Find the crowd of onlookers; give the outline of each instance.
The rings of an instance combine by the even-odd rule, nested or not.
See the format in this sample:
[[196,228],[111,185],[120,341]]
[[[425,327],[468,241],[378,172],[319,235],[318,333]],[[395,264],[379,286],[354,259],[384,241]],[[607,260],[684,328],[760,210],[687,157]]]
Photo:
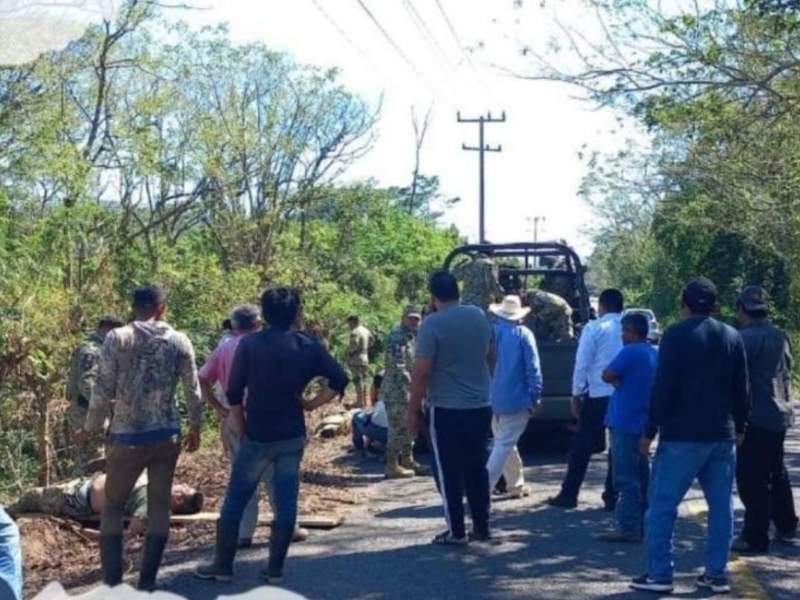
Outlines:
[[[281,583],[289,545],[307,534],[296,526],[300,470],[306,437],[305,413],[342,397],[353,376],[359,410],[352,419],[355,450],[383,449],[389,479],[433,474],[443,502],[446,527],[432,543],[459,546],[491,540],[490,494],[501,478],[515,498],[528,494],[517,444],[540,407],[544,382],[535,335],[523,324],[530,311],[515,294],[483,308],[461,302],[458,281],[444,270],[429,279],[430,304],[424,311],[409,305],[385,344],[385,371],[369,380],[370,332],[352,316],[347,372],[319,340],[301,330],[301,296],[294,288],[272,288],[263,294],[260,307],[240,305],[231,313],[230,330],[198,371],[190,339],[166,324],[166,295],[158,287],[143,287],[133,293],[133,321],[101,330],[95,351],[79,355],[76,396],[86,410],[74,438],[82,448],[106,431],[106,468],[99,540],[104,583],[117,586],[123,578],[123,522],[143,471],[148,472],[145,539],[138,588],[153,591],[168,537],[175,465],[182,449],[193,453],[200,445],[203,401],[213,408],[222,425],[222,442],[232,462],[230,478],[218,521],[213,559],[194,573],[201,579],[231,582],[237,549],[251,545],[258,514],[257,488],[265,482],[274,515],[264,581]],[[547,502],[554,507],[574,509],[592,455],[605,449],[607,428],[611,439],[604,503],[614,514],[614,526],[601,539],[611,543],[646,544],[647,570],[630,584],[641,591],[670,592],[673,587],[673,531],[679,505],[695,480],[699,481],[709,506],[708,553],[696,585],[717,592],[728,592],[727,564],[734,532],[733,493],[735,481],[745,508],[744,527],[732,547],[741,554],[769,551],[771,522],[780,541],[796,536],[798,521],[782,451],[786,431],[793,423],[790,350],[786,335],[769,321],[766,291],[754,286],[743,289],[736,306],[740,331],[713,318],[719,307],[716,287],[701,277],[687,283],[681,297],[682,320],[666,331],[657,350],[648,340],[648,319],[639,313],[623,315],[624,299],[617,289],[601,293],[597,317],[580,332],[572,384],[572,412],[578,424],[561,491]],[[0,584],[20,594],[19,548],[12,523],[0,509]],[[423,438],[432,451],[431,468],[415,462],[413,440]],[[183,430],[175,394],[182,389],[189,422]],[[305,390],[318,377],[328,382],[310,395]],[[466,528],[464,496],[469,506],[472,527]]]

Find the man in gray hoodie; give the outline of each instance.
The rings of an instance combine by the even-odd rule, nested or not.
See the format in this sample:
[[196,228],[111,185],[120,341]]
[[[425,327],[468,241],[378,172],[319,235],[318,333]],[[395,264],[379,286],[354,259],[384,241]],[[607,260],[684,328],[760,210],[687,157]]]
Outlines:
[[166,296],[159,287],[150,286],[137,289],[133,295],[134,322],[112,331],[106,337],[98,362],[98,374],[85,424],[78,441],[84,440],[101,429],[112,403],[114,408],[108,435],[106,501],[102,514],[100,545],[104,583],[112,587],[121,583],[123,518],[126,503],[142,471],[148,471],[148,523],[139,582],[139,589],[153,591],[169,532],[170,496],[175,469],[181,446],[180,415],[175,398],[178,381],[182,383],[188,411],[190,427],[185,439],[185,448],[192,453],[199,447],[202,407],[193,347],[187,336],[174,330],[163,320],[166,310]]

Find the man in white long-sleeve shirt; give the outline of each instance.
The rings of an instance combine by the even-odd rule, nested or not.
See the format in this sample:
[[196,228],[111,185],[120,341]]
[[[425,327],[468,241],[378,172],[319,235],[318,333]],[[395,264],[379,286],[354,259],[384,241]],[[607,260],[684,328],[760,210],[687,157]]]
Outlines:
[[[602,292],[599,299],[598,319],[586,325],[580,337],[573,377],[572,414],[578,421],[578,427],[574,437],[567,470],[560,493],[547,501],[549,505],[565,508],[576,508],[578,496],[592,454],[605,449],[605,418],[609,399],[615,388],[603,381],[602,374],[623,347],[620,321],[625,302],[621,291],[610,289]],[[604,500],[607,508],[613,508],[614,495],[610,485],[610,478],[607,478]]]

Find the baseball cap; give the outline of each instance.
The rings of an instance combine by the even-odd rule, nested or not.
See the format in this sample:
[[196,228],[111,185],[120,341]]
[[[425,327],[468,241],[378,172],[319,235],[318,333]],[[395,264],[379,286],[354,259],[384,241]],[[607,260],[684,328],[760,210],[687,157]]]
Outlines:
[[682,300],[691,310],[711,311],[714,307],[718,299],[718,292],[716,286],[708,279],[704,277],[696,277],[689,281],[684,288],[682,294]]
[[742,289],[737,302],[747,311],[755,312],[756,311],[763,311],[767,310],[768,300],[768,295],[765,289],[760,286],[751,285]]
[[419,307],[412,305],[408,305],[404,307],[403,314],[403,318],[415,318],[422,319],[422,313]]

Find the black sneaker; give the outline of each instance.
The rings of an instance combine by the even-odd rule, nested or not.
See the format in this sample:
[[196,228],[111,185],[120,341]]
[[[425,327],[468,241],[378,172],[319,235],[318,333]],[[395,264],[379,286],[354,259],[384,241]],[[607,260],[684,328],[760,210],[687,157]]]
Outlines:
[[625,532],[614,530],[601,535],[596,538],[600,541],[612,543],[641,544],[643,543],[643,539],[641,535],[633,532]]
[[671,594],[674,588],[673,584],[671,580],[658,580],[650,578],[649,575],[643,575],[633,579],[630,584],[630,588],[640,591],[645,591],[649,592]]
[[559,495],[546,499],[546,504],[555,507],[567,509],[573,509],[577,507],[577,499],[568,499],[560,495]]
[[776,532],[775,539],[782,543],[789,544],[793,544],[797,542],[797,538],[798,534],[797,529],[786,531],[780,531]]
[[736,553],[741,555],[752,556],[763,555],[768,554],[768,547],[760,547],[754,546],[742,537],[738,537],[731,545],[731,550]]
[[731,592],[731,587],[726,577],[711,577],[705,574],[701,574],[696,580],[696,586],[699,588],[711,590],[714,594],[725,594]]

